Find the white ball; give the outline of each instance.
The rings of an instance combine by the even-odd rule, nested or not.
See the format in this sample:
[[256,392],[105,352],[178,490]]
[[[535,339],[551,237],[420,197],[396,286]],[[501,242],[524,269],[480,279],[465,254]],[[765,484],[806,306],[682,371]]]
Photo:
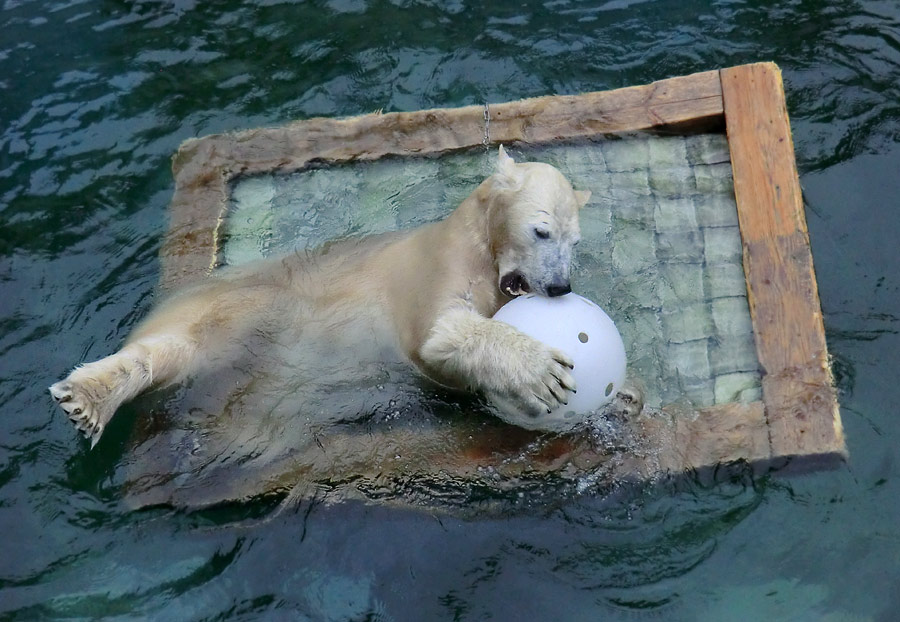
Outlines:
[[550,298],[529,294],[515,298],[496,312],[493,318],[511,325],[530,336],[569,355],[574,362],[573,376],[576,382],[576,394],[570,394],[569,402],[552,412],[524,422],[518,419],[514,423],[535,429],[564,431],[583,421],[593,412],[613,399],[624,383],[626,374],[626,357],[623,341],[614,323],[600,307],[591,301],[574,293],[570,293],[563,296]]

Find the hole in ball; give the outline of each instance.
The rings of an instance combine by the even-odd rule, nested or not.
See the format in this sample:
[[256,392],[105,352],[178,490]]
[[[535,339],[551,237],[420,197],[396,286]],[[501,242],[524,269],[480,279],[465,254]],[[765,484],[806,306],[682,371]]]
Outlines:
[[564,416],[567,420],[568,419],[575,417],[577,413],[573,410],[568,410],[570,411],[565,412]]
[[581,343],[587,343],[589,339],[588,335],[584,332],[580,332],[578,335],[578,338]]
[[613,388],[613,383],[609,383],[606,388],[605,391],[605,396],[607,397],[612,393],[614,386]]

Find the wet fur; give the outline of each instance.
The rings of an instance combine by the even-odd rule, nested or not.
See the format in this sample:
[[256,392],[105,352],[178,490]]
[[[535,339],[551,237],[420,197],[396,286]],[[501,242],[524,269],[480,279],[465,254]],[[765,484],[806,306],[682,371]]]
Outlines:
[[180,382],[200,370],[229,364],[249,335],[263,331],[286,347],[302,350],[310,331],[411,362],[426,375],[447,386],[483,392],[505,412],[504,419],[532,428],[538,416],[565,403],[575,386],[568,356],[490,318],[510,297],[530,291],[542,295],[557,295],[568,290],[570,261],[580,236],[577,213],[590,194],[576,192],[557,169],[542,163],[516,164],[500,147],[496,173],[487,179],[445,220],[408,231],[328,244],[315,254],[299,254],[222,271],[221,275],[188,289],[163,303],[130,335],[120,352],[74,369],[68,377],[50,387],[51,394],[79,430],[95,444],[118,407],[149,388]]

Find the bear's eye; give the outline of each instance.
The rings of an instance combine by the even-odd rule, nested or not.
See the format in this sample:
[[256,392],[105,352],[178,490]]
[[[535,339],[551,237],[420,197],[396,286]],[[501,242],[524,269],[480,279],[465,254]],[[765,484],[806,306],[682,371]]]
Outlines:
[[536,237],[540,239],[550,239],[550,232],[544,229],[540,228],[535,228],[534,231]]

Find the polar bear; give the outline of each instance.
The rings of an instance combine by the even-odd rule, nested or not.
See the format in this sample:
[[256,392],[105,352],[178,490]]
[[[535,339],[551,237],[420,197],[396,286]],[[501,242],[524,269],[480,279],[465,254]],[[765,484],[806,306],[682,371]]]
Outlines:
[[162,303],[134,330],[118,353],[75,368],[66,378],[50,387],[50,394],[94,447],[118,407],[147,389],[181,382],[199,371],[224,366],[247,349],[247,342],[262,333],[285,349],[303,351],[305,340],[313,335],[330,344],[331,356],[400,358],[433,380],[448,387],[482,392],[503,411],[506,421],[539,430],[541,417],[566,402],[576,387],[570,372],[574,364],[568,356],[490,317],[507,301],[526,292],[553,297],[570,292],[569,269],[580,235],[578,211],[589,199],[590,192],[576,191],[559,170],[545,163],[517,163],[500,147],[494,172],[445,219],[416,229],[330,243],[316,251],[224,270],[220,274],[184,290]]

